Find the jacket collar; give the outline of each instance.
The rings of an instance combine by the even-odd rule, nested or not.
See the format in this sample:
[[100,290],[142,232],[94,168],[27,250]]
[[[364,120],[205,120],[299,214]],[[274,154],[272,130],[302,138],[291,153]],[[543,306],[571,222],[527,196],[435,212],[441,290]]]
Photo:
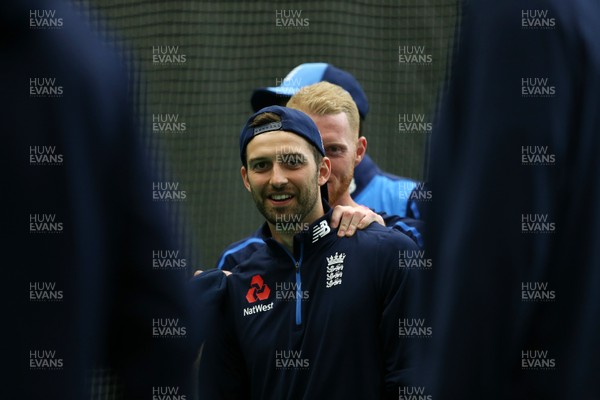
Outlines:
[[[293,258],[297,261],[311,248],[320,244],[321,239],[329,235],[334,234],[338,230],[330,227],[331,215],[333,211],[327,202],[323,198],[322,202],[325,214],[310,224],[307,229],[296,234],[293,241],[294,245],[294,249]],[[276,251],[288,251],[283,246],[273,238],[267,222],[265,222],[261,229],[261,236],[268,246]]]

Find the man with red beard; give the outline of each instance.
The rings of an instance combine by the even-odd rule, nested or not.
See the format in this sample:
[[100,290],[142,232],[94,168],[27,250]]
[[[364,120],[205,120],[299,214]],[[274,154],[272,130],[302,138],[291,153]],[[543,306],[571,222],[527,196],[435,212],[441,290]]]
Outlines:
[[367,141],[364,136],[359,137],[359,126],[360,122],[358,110],[350,94],[339,86],[323,81],[300,89],[288,102],[286,106],[305,112],[315,123],[319,129],[327,156],[331,161],[332,170],[328,182],[329,204],[334,205],[359,206],[351,197],[349,189],[354,175],[354,169],[362,160],[366,153]]
[[[287,106],[305,112],[315,123],[319,129],[327,156],[331,162],[331,173],[327,182],[328,203],[335,209],[332,226],[337,227],[336,215],[341,211],[350,214],[354,210],[360,218],[350,217],[341,221],[338,232],[339,236],[351,236],[358,229],[364,228],[371,217],[365,217],[362,222],[358,213],[362,206],[356,203],[351,196],[350,187],[354,174],[354,169],[365,157],[367,145],[366,137],[359,135],[360,118],[357,106],[350,94],[339,86],[326,82],[320,82],[300,89],[289,101]],[[264,245],[264,238],[259,228],[253,235],[228,246],[222,254],[217,265],[219,269],[230,270],[245,259],[258,248]],[[422,221],[381,213],[384,224],[409,236],[420,247],[424,247],[421,232],[424,224]]]
[[[397,176],[382,170],[368,154],[363,154],[362,160],[354,169],[354,177],[348,191],[356,203],[364,205],[374,210],[401,217],[421,219],[422,208],[430,199],[430,193],[427,186],[407,177]],[[364,134],[365,121],[370,109],[368,99],[360,84],[352,74],[331,64],[323,62],[311,62],[298,65],[288,73],[278,86],[257,88],[253,91],[250,101],[254,112],[270,105],[286,105],[290,98],[303,88],[321,82],[328,82],[339,86],[348,92],[357,106],[360,117],[360,135]]]

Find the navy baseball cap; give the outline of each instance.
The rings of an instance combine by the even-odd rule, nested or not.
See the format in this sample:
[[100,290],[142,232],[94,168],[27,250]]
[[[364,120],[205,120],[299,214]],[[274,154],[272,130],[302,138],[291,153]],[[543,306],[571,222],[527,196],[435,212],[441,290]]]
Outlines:
[[278,103],[278,98],[289,98],[303,87],[323,81],[326,81],[339,86],[349,92],[357,106],[361,119],[365,119],[369,109],[368,101],[366,95],[358,82],[353,75],[330,64],[324,63],[305,63],[296,67],[291,71],[287,75],[279,86],[255,89],[251,98],[251,104],[255,112],[264,107]]
[[[252,115],[247,121],[240,135],[240,155],[243,165],[246,161],[246,148],[249,142],[256,136],[260,134],[272,131],[286,131],[295,133],[302,137],[315,147],[325,157],[325,152],[321,136],[316,125],[308,115],[298,110],[280,106],[270,106],[261,109]],[[257,126],[249,126],[257,115],[268,112],[273,113],[279,116],[281,120]]]

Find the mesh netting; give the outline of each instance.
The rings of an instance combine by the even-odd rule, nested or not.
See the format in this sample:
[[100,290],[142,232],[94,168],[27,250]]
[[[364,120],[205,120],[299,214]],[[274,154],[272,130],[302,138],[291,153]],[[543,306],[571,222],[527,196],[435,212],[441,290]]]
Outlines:
[[[132,90],[136,101],[136,112],[142,127],[143,142],[163,180],[178,184],[178,189],[186,192],[185,200],[172,203],[173,234],[189,257],[192,267],[213,267],[224,246],[253,232],[263,220],[241,183],[239,173],[238,134],[251,111],[249,99],[254,88],[277,85],[294,66],[304,62],[329,62],[352,73],[362,85],[369,99],[370,109],[363,132],[368,138],[368,153],[387,172],[422,180],[424,172],[424,157],[428,131],[402,131],[399,122],[415,120],[430,122],[441,85],[444,81],[458,14],[456,0],[402,0],[391,2],[346,1],[326,2],[223,2],[107,0],[74,0],[92,21],[108,42],[116,42],[130,57]],[[153,119],[164,124],[154,131]]]

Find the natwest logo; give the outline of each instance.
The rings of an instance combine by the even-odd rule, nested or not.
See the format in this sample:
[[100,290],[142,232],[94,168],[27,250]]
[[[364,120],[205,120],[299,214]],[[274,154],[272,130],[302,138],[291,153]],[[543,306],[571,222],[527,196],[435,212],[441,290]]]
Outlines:
[[260,275],[256,275],[252,277],[249,290],[246,295],[246,298],[249,303],[253,303],[259,300],[268,300],[270,293],[270,288],[264,283],[263,279]]

